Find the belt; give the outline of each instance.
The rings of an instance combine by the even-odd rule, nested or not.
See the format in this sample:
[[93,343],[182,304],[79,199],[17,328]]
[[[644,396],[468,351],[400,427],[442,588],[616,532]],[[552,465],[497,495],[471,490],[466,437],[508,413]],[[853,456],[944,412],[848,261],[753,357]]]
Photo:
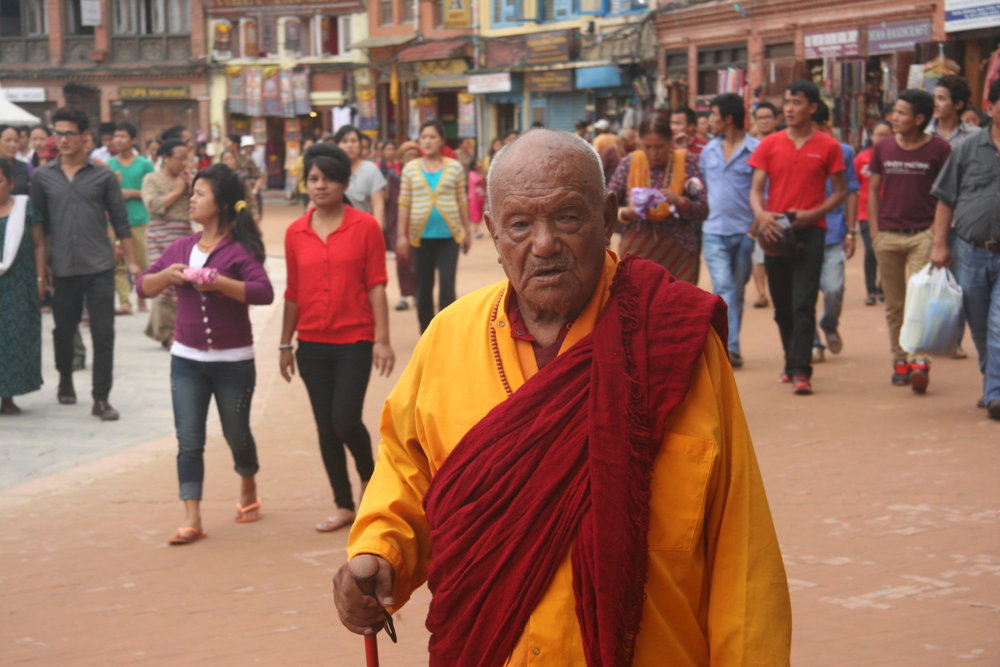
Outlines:
[[930,229],[930,227],[924,227],[926,228],[904,229],[891,229],[883,230],[881,231],[892,233],[908,235],[912,235],[920,233],[926,231]]
[[1000,240],[992,239],[986,241],[980,242],[968,242],[972,245],[978,248],[984,249],[988,251],[996,253],[1000,253]]

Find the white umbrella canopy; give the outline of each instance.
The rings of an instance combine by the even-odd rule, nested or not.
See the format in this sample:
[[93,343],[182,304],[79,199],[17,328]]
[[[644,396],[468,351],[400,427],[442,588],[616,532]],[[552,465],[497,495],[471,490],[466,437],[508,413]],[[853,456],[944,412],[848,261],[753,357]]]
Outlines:
[[0,124],[23,125],[31,125],[38,124],[42,121],[37,117],[9,101],[3,92],[2,88],[0,88]]

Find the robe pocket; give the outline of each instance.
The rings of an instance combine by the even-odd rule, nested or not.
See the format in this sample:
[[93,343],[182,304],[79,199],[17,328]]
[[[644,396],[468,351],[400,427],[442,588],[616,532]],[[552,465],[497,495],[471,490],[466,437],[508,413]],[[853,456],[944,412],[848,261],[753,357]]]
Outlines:
[[676,433],[669,433],[655,461],[651,485],[651,504],[648,542],[650,550],[675,551],[690,551],[698,537],[702,536],[708,486],[717,455],[714,442]]

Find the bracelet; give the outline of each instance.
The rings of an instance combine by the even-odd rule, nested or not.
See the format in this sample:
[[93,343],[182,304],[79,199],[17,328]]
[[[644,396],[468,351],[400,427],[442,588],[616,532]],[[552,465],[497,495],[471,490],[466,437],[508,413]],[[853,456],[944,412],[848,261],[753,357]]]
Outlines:
[[291,350],[293,349],[293,345],[291,344],[279,344],[278,349],[281,350]]

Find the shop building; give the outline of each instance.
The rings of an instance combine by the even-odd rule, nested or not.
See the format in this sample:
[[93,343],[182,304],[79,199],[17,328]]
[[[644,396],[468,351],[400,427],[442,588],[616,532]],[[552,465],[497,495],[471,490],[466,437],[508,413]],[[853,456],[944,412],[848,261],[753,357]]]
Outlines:
[[338,111],[356,102],[356,90],[367,83],[366,52],[353,44],[367,36],[367,18],[359,0],[293,3],[282,0],[206,0],[205,38],[207,42],[211,96],[211,139],[217,151],[224,137],[231,134],[253,135],[267,169],[267,188],[283,188],[290,166],[300,154],[302,141],[307,138],[319,139],[333,128]]
[[916,82],[923,65],[920,55],[924,45],[945,39],[944,17],[939,4],[902,2],[898,0],[861,0],[849,3],[833,3],[814,0],[762,0],[741,5],[715,0],[668,5],[657,11],[655,20],[659,41],[659,92],[666,107],[685,105],[705,110],[713,96],[727,91],[744,95],[750,107],[764,99],[780,105],[786,83],[806,77],[817,83],[831,107],[834,123],[843,140],[859,146],[867,127],[900,90]]
[[202,0],[100,0],[95,2],[40,0],[9,0],[0,7],[3,29],[0,33],[0,58],[5,94],[18,104],[48,123],[54,110],[65,104],[77,105],[89,115],[94,129],[100,121],[130,121],[138,127],[143,142],[176,123],[195,128],[208,126],[208,91],[204,61],[205,50]]
[[467,87],[467,74],[474,58],[473,21],[469,0],[382,0],[368,4],[368,38],[356,44],[356,48],[367,50],[370,66],[368,85],[359,88],[358,94],[371,102],[359,108],[360,127],[370,133],[400,141],[417,135],[421,123],[431,118],[442,120],[450,143],[455,145],[460,138],[470,136],[467,122],[469,106]]

